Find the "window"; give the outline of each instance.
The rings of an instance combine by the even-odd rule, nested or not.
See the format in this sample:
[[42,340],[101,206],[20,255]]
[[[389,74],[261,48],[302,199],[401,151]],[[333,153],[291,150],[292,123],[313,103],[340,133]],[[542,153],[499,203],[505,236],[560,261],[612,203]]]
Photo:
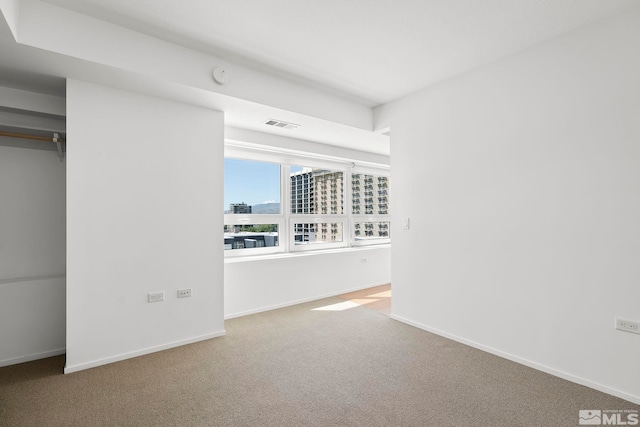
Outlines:
[[289,168],[291,191],[291,201],[290,216],[292,224],[292,238],[290,250],[299,251],[345,246],[349,243],[344,239],[343,233],[344,225],[347,220],[345,213],[345,172],[340,170],[294,165]]
[[256,248],[273,248],[279,246],[278,224],[264,224],[242,225],[225,225],[224,232],[224,250],[232,250]]
[[343,243],[343,223],[308,223],[304,224],[298,223],[294,223],[294,245],[313,245],[339,243]]
[[389,214],[389,178],[385,176],[381,176],[361,174],[352,174],[352,199],[353,213],[369,215],[385,215]]
[[353,174],[351,182],[353,229],[353,233],[354,245],[360,245],[376,243],[382,243],[390,241],[389,188],[390,179],[386,176],[365,174]]
[[255,160],[259,155],[254,154],[251,159],[225,158],[225,213],[224,242],[225,256],[232,256],[268,253],[302,251],[386,243],[390,241],[389,194],[389,180],[388,176],[349,172],[352,164],[327,162],[333,166],[294,164],[280,163]]
[[225,214],[280,214],[281,187],[280,183],[281,168],[279,164],[236,159],[225,158],[224,165],[224,188]]
[[281,205],[281,184],[282,168],[280,164],[229,158],[225,158],[224,165],[224,199],[225,207],[224,248],[226,256],[275,253],[284,250],[280,241],[280,235],[285,226]]
[[367,241],[371,242],[377,239],[388,239],[390,236],[390,222],[356,222],[354,225],[354,233],[355,241]]
[[291,197],[291,214],[310,214],[335,215],[344,213],[344,199],[343,194],[344,172],[332,170],[297,166],[290,167]]

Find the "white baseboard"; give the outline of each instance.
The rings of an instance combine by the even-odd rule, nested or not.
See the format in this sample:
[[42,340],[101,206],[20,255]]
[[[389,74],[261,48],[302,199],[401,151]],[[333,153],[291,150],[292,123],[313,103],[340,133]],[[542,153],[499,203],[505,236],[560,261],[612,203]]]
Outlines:
[[126,353],[92,361],[78,364],[65,366],[64,373],[68,374],[95,367],[128,359],[160,351],[185,345],[218,337],[226,335],[223,329],[222,331],[215,332],[183,340],[172,342],[157,346],[150,347],[132,352]]
[[46,358],[60,355],[66,352],[66,348],[60,348],[44,352],[27,355],[4,360],[0,360],[0,367],[8,366],[32,361]]
[[391,318],[404,323],[435,334],[472,347],[529,367],[549,374],[602,392],[628,401],[636,404],[640,404],[640,396],[636,396],[568,373],[501,351],[455,335],[446,332],[438,329],[403,318],[403,317],[391,314]]
[[369,284],[326,294],[314,296],[302,299],[284,302],[279,304],[272,305],[258,308],[246,311],[229,314],[225,315],[224,319],[227,320],[234,318],[258,313],[283,308],[295,305],[305,303],[344,294],[387,284],[390,282],[386,281],[381,283],[373,284]]

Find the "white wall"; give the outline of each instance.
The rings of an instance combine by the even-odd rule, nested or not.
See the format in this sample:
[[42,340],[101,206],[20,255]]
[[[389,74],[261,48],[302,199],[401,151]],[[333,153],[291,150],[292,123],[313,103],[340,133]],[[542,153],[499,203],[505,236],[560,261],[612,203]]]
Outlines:
[[[303,139],[272,134],[245,129],[225,126],[225,156],[233,155],[233,149],[240,147],[253,148],[264,153],[264,151],[281,153],[283,160],[287,160],[311,157],[315,159],[331,162],[333,161],[355,163],[355,169],[368,166],[372,166],[388,170],[390,163],[390,156],[343,147],[325,144]],[[369,136],[376,137],[375,133]]]
[[[614,316],[640,321],[640,83],[640,9],[589,27],[379,108],[376,112],[379,127],[390,124],[393,174],[393,313],[396,318],[633,401],[640,404],[640,336],[614,330]],[[405,217],[411,218],[411,231],[402,231],[400,221]]]
[[[228,318],[277,308],[387,283],[391,280],[391,252],[389,244],[362,248],[355,248],[258,257],[228,258],[225,263],[225,317]],[[388,156],[322,144],[310,141],[235,128],[227,127],[225,133],[225,154],[229,156],[247,156],[242,147],[249,148],[250,158],[262,159],[266,156],[275,156],[272,161],[298,161],[310,157],[330,165],[334,162],[339,165],[349,162],[356,163],[355,171],[375,173],[388,169],[390,160]],[[366,170],[367,166],[376,169]]]
[[[222,246],[223,178],[223,113],[72,80],[67,82],[67,360],[66,373],[223,334],[223,250]],[[166,291],[166,301],[147,303],[147,292]],[[176,293],[179,288],[193,288],[193,297],[177,299]]]
[[323,251],[311,253],[258,257],[247,259],[235,258],[227,259],[225,265],[225,317],[228,318],[282,307],[382,284],[390,283],[391,276],[390,253],[389,244],[377,247]]
[[0,366],[12,364],[63,353],[65,344],[65,164],[59,161],[57,152],[0,146],[0,355]]
[[19,110],[24,113],[29,112],[42,113],[59,117],[65,117],[66,100],[62,97],[55,96],[17,89],[9,87],[0,86],[0,107],[4,107]]

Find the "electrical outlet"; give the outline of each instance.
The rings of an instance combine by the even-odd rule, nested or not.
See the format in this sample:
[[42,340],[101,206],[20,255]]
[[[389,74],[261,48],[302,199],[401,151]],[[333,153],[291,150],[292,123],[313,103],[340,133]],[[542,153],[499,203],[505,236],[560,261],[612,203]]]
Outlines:
[[187,288],[189,289],[179,289],[177,292],[178,299],[179,298],[192,297],[192,292],[191,288]]
[[366,264],[367,262],[367,258],[361,258],[361,262],[362,264]]
[[164,290],[160,292],[148,293],[148,302],[156,302],[163,301],[165,298]]
[[636,322],[631,321],[618,318],[616,318],[616,329],[619,330],[633,333],[640,334],[640,324]]

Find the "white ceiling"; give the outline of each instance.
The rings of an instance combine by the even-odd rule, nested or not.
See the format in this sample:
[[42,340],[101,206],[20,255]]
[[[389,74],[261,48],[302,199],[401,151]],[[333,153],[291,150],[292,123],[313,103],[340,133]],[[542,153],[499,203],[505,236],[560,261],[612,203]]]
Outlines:
[[50,3],[187,46],[208,52],[321,87],[373,106],[384,103],[555,37],[580,26],[607,17],[639,3],[635,0],[278,0],[45,0]]
[[[640,4],[637,0],[263,0],[40,0],[52,4],[217,56],[358,101],[365,106],[375,106],[463,73],[567,32],[573,29]],[[390,145],[388,136],[377,132],[246,100],[221,97],[215,92],[208,92],[207,107],[225,111],[225,121],[230,126],[383,155],[389,155]],[[65,78],[85,78],[90,75],[98,83],[107,84],[122,76],[115,70],[75,56],[68,56],[16,43],[6,23],[0,17],[0,85],[65,97]],[[303,125],[293,132],[263,125],[266,118],[275,118]],[[142,83],[134,79],[130,84],[137,85]]]

